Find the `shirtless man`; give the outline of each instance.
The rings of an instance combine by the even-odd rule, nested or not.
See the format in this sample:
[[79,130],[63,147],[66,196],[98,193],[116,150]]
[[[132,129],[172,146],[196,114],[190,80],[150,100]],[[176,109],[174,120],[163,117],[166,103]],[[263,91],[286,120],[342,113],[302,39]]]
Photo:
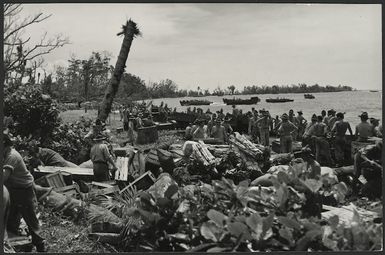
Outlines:
[[[290,108],[288,117],[290,122],[292,123],[298,128],[299,125],[298,124],[297,119],[295,115],[293,110],[291,109]],[[292,137],[293,135],[293,140],[296,141],[297,139],[298,133],[298,129],[294,131],[293,130]]]
[[266,110],[262,109],[260,112],[262,116],[256,122],[259,127],[261,140],[261,144],[265,146],[269,146],[269,135],[270,121],[271,117],[270,116]]
[[368,137],[372,137],[374,134],[373,130],[373,126],[366,121],[369,119],[367,111],[358,116],[361,118],[361,123],[356,126],[355,135],[357,139],[358,142],[366,142],[368,139]]
[[302,137],[302,145],[304,146],[309,145],[313,152],[314,150],[315,152],[315,147],[314,142],[313,142],[309,133],[310,128],[315,124],[317,123],[317,117],[314,113],[311,118],[311,122],[307,123],[306,127],[304,131],[304,133]]
[[323,120],[322,116],[318,116],[317,119],[317,123],[312,126],[309,131],[309,135],[315,139],[316,153],[316,160],[321,163],[320,158],[323,154],[326,158],[326,163],[327,167],[332,165],[332,161],[330,151],[330,146],[327,140],[326,141],[327,125],[321,121],[323,121]]
[[254,143],[259,143],[259,128],[257,124],[258,117],[258,113],[256,110],[253,115],[249,118],[248,133],[251,137]]
[[207,130],[208,136],[211,136],[211,133],[212,129],[216,123],[216,119],[217,117],[216,113],[213,113],[211,116],[211,118],[207,125]]
[[297,131],[299,129],[293,123],[289,121],[289,117],[285,112],[281,117],[282,121],[278,129],[280,136],[281,153],[292,153],[292,144],[293,132]]
[[222,143],[227,142],[228,138],[227,133],[224,126],[222,126],[220,119],[216,119],[216,124],[212,129],[211,133],[211,137],[215,138],[221,141]]
[[344,149],[347,143],[345,135],[347,130],[349,130],[351,136],[353,134],[352,130],[349,123],[350,122],[344,121],[344,114],[340,112],[336,114],[337,120],[334,124],[331,131],[333,135],[334,133],[335,135],[335,155],[337,166],[338,167],[343,164],[344,160]]
[[297,140],[302,140],[302,137],[304,133],[307,123],[307,120],[303,117],[303,113],[301,110],[297,112],[298,114],[296,120],[297,120],[298,128],[298,135]]

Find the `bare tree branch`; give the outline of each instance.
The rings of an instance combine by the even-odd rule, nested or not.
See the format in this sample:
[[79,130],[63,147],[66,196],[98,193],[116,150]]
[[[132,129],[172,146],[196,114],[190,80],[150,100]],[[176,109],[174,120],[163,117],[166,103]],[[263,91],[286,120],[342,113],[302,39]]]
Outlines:
[[[21,4],[4,4],[4,36],[3,40],[4,46],[4,54],[3,58],[5,71],[9,77],[13,74],[19,73],[22,78],[26,70],[35,69],[43,63],[42,56],[48,54],[57,48],[61,47],[69,43],[68,38],[64,38],[62,35],[58,35],[53,38],[48,38],[47,33],[44,34],[36,45],[32,45],[28,48],[28,43],[30,43],[31,37],[25,39],[23,36],[25,28],[34,24],[39,23],[51,17],[51,15],[46,15],[40,13],[30,16],[24,18],[19,15],[23,8]],[[37,58],[41,58],[32,65],[31,61]]]
[[4,36],[4,40],[7,40],[9,37],[10,36],[20,30],[34,23],[38,23],[47,19],[53,15],[49,15],[41,18],[39,17],[43,15],[41,12],[34,17],[33,16],[32,20],[28,21],[25,20],[20,26],[16,28],[12,31],[8,33],[8,34]]

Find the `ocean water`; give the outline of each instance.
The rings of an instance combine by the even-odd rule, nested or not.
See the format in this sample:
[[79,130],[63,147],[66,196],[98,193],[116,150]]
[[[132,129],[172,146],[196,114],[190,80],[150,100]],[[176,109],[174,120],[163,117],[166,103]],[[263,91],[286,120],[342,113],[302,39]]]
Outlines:
[[[235,97],[247,99],[253,96],[258,96],[261,100],[257,105],[238,105],[237,108],[242,109],[243,113],[250,112],[253,106],[258,110],[264,108],[270,112],[273,117],[280,115],[293,109],[295,113],[301,109],[304,117],[309,121],[311,117],[314,113],[320,116],[322,109],[328,110],[332,108],[339,112],[345,112],[345,119],[351,124],[354,133],[354,128],[360,121],[359,114],[364,111],[368,112],[369,116],[382,120],[382,92],[358,91],[351,91],[347,92],[321,93],[313,93],[316,99],[304,99],[304,94],[300,93],[296,94],[279,94],[249,95],[240,95]],[[211,112],[216,112],[222,108],[224,112],[232,112],[232,106],[223,104],[222,98],[234,98],[228,95],[226,96],[212,96],[196,98],[189,97],[181,98],[174,98],[152,99],[154,105],[159,105],[162,101],[172,108],[176,107],[178,111],[186,111],[188,106],[181,106],[179,101],[189,99],[204,99],[214,102],[210,105],[197,106],[205,111],[209,108]],[[277,97],[282,97],[294,99],[294,102],[280,103],[266,103],[264,99]]]

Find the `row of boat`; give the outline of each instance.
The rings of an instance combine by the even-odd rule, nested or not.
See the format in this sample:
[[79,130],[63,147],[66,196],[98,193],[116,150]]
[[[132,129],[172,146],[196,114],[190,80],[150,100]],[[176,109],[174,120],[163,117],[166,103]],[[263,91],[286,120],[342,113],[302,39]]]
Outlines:
[[[255,96],[248,99],[235,98],[231,99],[223,98],[223,102],[227,105],[251,105],[256,104],[262,100],[260,98]],[[200,100],[195,99],[191,100],[180,100],[181,107],[182,106],[203,105],[209,105],[214,102],[212,102],[207,100]],[[272,98],[266,99],[267,104],[268,103],[279,103],[292,102],[295,100],[293,99],[285,98],[281,98],[277,97],[279,98]],[[314,95],[310,94],[304,94],[304,98],[307,99],[315,99]]]

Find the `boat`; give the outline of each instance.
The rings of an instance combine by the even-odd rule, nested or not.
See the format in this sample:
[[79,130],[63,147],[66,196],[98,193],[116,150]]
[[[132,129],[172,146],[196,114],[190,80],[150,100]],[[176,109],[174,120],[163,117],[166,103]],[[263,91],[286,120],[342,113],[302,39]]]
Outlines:
[[265,102],[272,103],[278,103],[293,102],[294,100],[295,99],[281,98],[270,98],[265,100],[267,101]]
[[249,99],[243,99],[237,98],[229,99],[223,98],[223,102],[227,105],[247,105],[256,104],[261,101],[259,97],[252,97]]
[[307,99],[314,99],[315,98],[314,95],[310,94],[304,94],[304,98]]
[[370,92],[380,92],[377,90],[370,90]]
[[209,105],[213,102],[206,100],[180,100],[181,107],[182,106],[199,105]]

